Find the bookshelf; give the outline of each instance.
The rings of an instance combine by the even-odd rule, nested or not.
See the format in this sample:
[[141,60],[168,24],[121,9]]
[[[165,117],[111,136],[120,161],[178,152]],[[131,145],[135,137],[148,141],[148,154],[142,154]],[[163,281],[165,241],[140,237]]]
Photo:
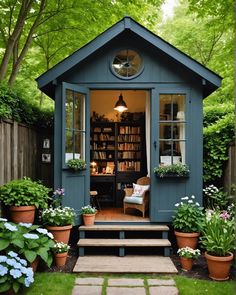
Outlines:
[[136,181],[140,176],[145,176],[147,172],[146,165],[146,157],[145,134],[144,124],[142,120],[139,122],[96,122],[91,125],[91,162],[95,162],[97,166],[96,173],[91,176],[91,187],[96,188],[96,182],[98,182],[98,176],[100,182],[104,181],[101,177],[105,178],[109,175],[114,176],[113,183],[113,187],[111,199],[116,206],[121,206],[123,197],[123,186],[132,186],[132,183]]

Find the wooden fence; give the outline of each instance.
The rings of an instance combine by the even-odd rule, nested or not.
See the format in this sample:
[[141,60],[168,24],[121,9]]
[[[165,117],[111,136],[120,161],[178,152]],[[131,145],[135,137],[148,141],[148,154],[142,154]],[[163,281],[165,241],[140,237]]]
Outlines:
[[[35,129],[19,123],[8,120],[0,121],[0,185],[1,185],[13,179],[18,179],[26,176],[35,180],[38,179],[42,180],[45,185],[49,186],[53,186],[53,157],[52,153],[53,149],[52,133],[44,130]],[[50,154],[51,158],[51,162],[42,162],[42,154],[44,153]],[[48,148],[43,147],[43,143],[45,139],[49,139],[50,145]]]

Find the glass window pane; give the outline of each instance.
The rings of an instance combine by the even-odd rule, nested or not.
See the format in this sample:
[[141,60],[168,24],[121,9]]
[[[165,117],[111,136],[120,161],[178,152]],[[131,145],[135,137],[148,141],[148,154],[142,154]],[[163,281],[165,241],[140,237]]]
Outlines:
[[180,162],[183,164],[187,163],[186,162],[185,156],[186,154],[185,150],[186,146],[186,142],[184,141],[176,141],[178,142],[174,142],[174,149],[180,157]]
[[160,120],[171,120],[171,95],[169,94],[161,94],[160,97]]
[[160,139],[172,139],[172,124],[170,123],[160,123]]
[[74,103],[75,101],[74,108],[74,129],[80,130],[84,130],[84,101],[85,99],[84,94],[83,94],[76,92],[74,94]]
[[73,158],[73,132],[71,131],[66,130],[65,143],[65,162],[69,161],[68,160]]
[[66,128],[73,128],[73,91],[66,89],[66,101],[65,106],[66,116],[65,120],[66,118]]
[[75,154],[75,158],[79,158],[84,159],[85,143],[85,134],[82,132],[75,132],[74,140],[75,144],[74,152]]

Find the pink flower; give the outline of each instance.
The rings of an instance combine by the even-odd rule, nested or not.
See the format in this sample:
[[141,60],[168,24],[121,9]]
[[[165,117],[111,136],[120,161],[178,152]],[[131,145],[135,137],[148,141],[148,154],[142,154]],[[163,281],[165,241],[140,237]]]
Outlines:
[[229,219],[230,218],[230,214],[226,211],[225,210],[221,212],[220,217],[221,218],[225,220]]

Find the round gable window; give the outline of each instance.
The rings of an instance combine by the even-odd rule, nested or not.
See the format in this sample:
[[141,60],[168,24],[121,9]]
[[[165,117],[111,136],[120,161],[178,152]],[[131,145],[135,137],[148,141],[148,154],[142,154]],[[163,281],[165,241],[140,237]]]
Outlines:
[[112,69],[113,73],[119,77],[128,79],[136,76],[141,73],[141,71],[143,67],[142,62],[142,60],[139,54],[133,50],[128,49],[124,49],[124,50],[119,51],[115,56],[112,62]]

